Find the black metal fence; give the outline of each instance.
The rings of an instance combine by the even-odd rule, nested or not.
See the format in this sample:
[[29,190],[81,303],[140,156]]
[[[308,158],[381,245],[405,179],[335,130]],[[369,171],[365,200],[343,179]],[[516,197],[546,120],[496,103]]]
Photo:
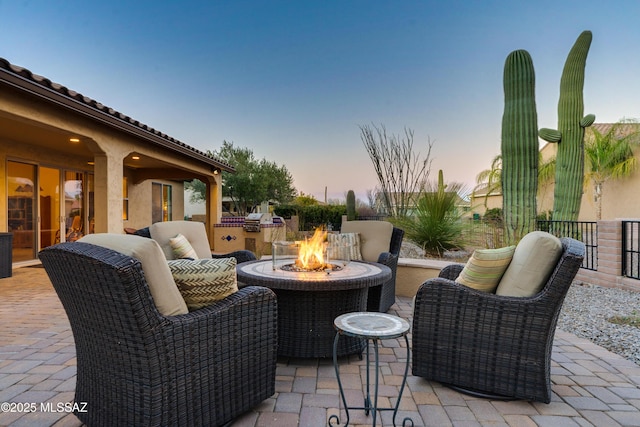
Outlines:
[[622,221],[622,276],[623,276],[640,280],[640,221]]
[[590,270],[597,270],[598,249],[597,222],[573,221],[537,221],[537,226],[538,230],[545,231],[550,233],[558,237],[570,237],[583,242],[586,247],[585,257],[581,267]]

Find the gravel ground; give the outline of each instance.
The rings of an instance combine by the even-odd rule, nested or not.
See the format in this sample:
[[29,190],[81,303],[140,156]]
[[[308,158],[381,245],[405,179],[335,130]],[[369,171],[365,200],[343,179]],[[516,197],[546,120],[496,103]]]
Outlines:
[[[574,282],[569,290],[558,320],[558,327],[579,337],[587,339],[606,349],[640,365],[640,327],[614,324],[607,320],[614,316],[633,316],[640,317],[640,292],[630,291]],[[424,258],[424,252],[417,246],[408,242],[403,242],[400,257],[413,258]],[[465,262],[456,258],[455,254],[444,254],[453,262]]]
[[630,291],[575,282],[570,288],[566,298],[558,320],[558,327],[579,337],[588,339],[596,344],[630,360],[640,365],[640,327],[613,324],[607,320],[614,316],[640,316],[640,292]]

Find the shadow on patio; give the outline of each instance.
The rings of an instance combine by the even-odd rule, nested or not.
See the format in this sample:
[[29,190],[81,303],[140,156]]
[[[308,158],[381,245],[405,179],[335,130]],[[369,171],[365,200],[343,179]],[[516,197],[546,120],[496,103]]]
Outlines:
[[[409,376],[396,421],[400,425],[404,417],[411,417],[416,426],[479,425],[506,426],[640,426],[640,366],[572,334],[558,331],[554,342],[552,376],[554,396],[550,404],[521,401],[493,401],[470,397],[417,377]],[[13,270],[13,277],[0,280],[0,402],[29,403],[34,412],[12,412],[11,409],[23,409],[24,405],[9,405],[9,411],[0,410],[0,426],[77,426],[81,424],[73,414],[66,413],[64,403],[73,401],[76,365],[73,337],[64,311],[43,269],[38,267],[25,267]],[[326,426],[329,416],[338,413],[339,398],[334,369],[330,359],[279,359],[277,370],[276,394],[234,422],[232,426]],[[403,339],[383,341],[380,353],[382,371],[380,393],[380,407],[392,405],[400,387],[406,354]],[[341,378],[351,405],[362,405],[360,389],[365,362],[355,357],[341,360]],[[410,298],[400,298],[389,312],[411,320]],[[351,425],[370,425],[371,417],[351,410]],[[386,411],[379,415],[384,425],[392,425],[392,412]],[[344,423],[345,419],[343,410],[340,417]]]

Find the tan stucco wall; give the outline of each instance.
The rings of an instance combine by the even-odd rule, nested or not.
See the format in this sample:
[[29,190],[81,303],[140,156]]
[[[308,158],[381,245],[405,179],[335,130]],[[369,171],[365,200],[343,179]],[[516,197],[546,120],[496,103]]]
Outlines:
[[420,285],[428,279],[437,277],[441,269],[452,262],[433,260],[428,260],[401,258],[398,261],[398,266],[396,274],[396,296],[413,297],[415,296]]

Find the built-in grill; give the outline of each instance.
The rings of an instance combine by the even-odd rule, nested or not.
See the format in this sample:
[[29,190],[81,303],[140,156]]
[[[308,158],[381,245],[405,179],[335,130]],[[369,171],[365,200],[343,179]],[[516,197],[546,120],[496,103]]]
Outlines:
[[265,215],[264,213],[251,213],[245,217],[244,225],[243,227],[246,232],[260,232],[261,224]]

